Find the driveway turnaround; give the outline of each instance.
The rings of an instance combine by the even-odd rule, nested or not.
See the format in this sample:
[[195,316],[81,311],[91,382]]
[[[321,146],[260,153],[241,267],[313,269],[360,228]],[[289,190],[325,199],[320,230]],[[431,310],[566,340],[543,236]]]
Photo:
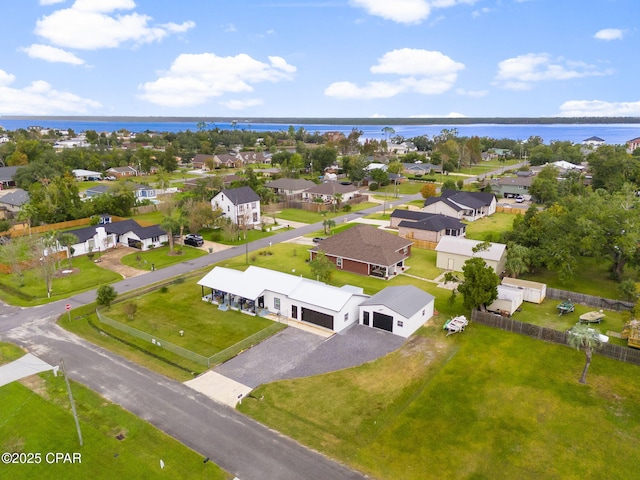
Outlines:
[[245,385],[255,388],[259,385],[279,380],[311,376],[352,367],[377,359],[399,348],[405,342],[404,338],[379,329],[353,324],[351,327],[326,339],[314,334],[290,327],[273,336],[214,369],[218,373]]

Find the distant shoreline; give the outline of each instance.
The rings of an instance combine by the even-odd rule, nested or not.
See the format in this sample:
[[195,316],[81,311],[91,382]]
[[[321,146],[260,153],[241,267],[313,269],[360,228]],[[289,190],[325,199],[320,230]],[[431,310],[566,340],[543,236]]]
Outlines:
[[245,124],[294,124],[298,125],[313,124],[338,125],[472,125],[476,124],[529,125],[576,124],[640,124],[640,117],[474,117],[452,118],[359,118],[337,117],[326,118],[318,117],[188,117],[166,116],[40,116],[2,115],[0,120],[27,120],[36,122],[47,121],[108,122],[134,122],[138,123],[159,122],[181,122],[229,123],[236,122],[240,125]]

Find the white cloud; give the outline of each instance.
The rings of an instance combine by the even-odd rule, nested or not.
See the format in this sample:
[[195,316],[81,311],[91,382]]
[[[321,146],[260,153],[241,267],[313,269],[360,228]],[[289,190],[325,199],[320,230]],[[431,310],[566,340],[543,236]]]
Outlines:
[[99,102],[81,97],[72,93],[56,90],[48,83],[44,81],[35,81],[23,89],[9,87],[15,81],[15,77],[0,69],[0,115],[47,115],[64,113],[83,114],[102,106]]
[[371,115],[370,118],[387,118],[387,116],[383,114],[381,114],[375,113]]
[[575,100],[564,102],[560,107],[560,116],[575,117],[591,116],[596,117],[621,116],[632,116],[636,117],[640,116],[640,101],[632,102],[610,102],[595,100]]
[[62,49],[40,44],[33,44],[33,45],[20,49],[24,51],[29,57],[43,60],[54,63],[66,63],[74,65],[81,65],[85,63],[84,60],[69,52]]
[[595,66],[586,64],[582,62],[568,61],[561,58],[553,59],[546,53],[535,54],[531,53],[507,59],[498,63],[497,82],[504,88],[518,90],[530,89],[533,82],[566,80],[591,76],[611,75],[611,70],[598,71]]
[[347,99],[360,99],[389,98],[407,92],[412,92],[425,95],[433,95],[443,93],[451,88],[457,79],[457,72],[465,68],[463,64],[456,62],[440,52],[406,48],[388,52],[378,59],[378,63],[370,68],[371,73],[380,74],[396,75],[401,77],[392,81],[368,82],[362,87],[352,82],[346,81],[334,82],[325,89],[325,96]]
[[44,6],[53,5],[58,3],[62,3],[67,0],[40,0],[39,3],[39,4]]
[[277,82],[291,79],[297,68],[290,65],[281,57],[273,56],[268,57],[270,63],[261,62],[245,54],[241,54],[231,57],[220,57],[210,53],[201,54],[183,54],[177,57],[167,72],[162,72],[157,80],[140,85],[141,98],[155,104],[172,107],[191,106],[203,104],[211,98],[229,93],[252,92],[254,84],[262,82]]
[[364,8],[368,14],[381,17],[398,23],[413,24],[420,23],[429,16],[431,10],[427,1],[423,0],[396,0],[392,2],[385,0],[350,0],[354,6]]
[[609,41],[614,40],[619,40],[623,39],[624,32],[620,29],[610,28],[600,30],[594,34],[594,38],[601,40]]
[[70,8],[61,9],[41,18],[36,24],[35,33],[54,45],[61,47],[89,50],[104,48],[115,48],[126,42],[137,44],[148,43],[160,40],[172,33],[182,33],[194,27],[195,23],[191,21],[184,22],[180,24],[170,23],[154,26],[150,25],[152,17],[134,12],[127,14],[112,14],[120,10],[130,10],[136,7],[135,3],[131,0],[77,0]]
[[481,98],[487,96],[489,92],[486,90],[467,90],[462,88],[458,88],[457,90],[456,88],[456,93],[462,96],[467,96],[473,98]]
[[221,102],[219,103],[229,109],[234,110],[243,110],[252,107],[262,105],[264,102],[260,99],[245,99],[241,100],[232,100]]
[[461,4],[473,5],[478,0],[396,0],[392,1],[386,0],[349,0],[353,6],[363,8],[369,15],[376,16],[399,23],[408,24],[418,24],[428,18],[433,8],[449,8]]
[[373,73],[384,73],[402,75],[434,76],[443,75],[448,75],[464,69],[464,65],[454,61],[449,57],[437,51],[432,51],[417,49],[404,48],[391,51],[386,53],[378,60],[378,64],[371,67],[370,70]]
[[333,83],[326,88],[324,92],[326,96],[344,99],[368,99],[389,98],[397,95],[406,90],[404,86],[396,83],[386,82],[369,82],[363,88],[351,82],[342,81]]

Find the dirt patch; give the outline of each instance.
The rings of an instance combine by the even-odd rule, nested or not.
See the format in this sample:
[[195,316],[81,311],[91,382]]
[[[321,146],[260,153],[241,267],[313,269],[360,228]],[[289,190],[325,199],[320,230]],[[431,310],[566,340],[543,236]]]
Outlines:
[[101,255],[100,259],[96,263],[99,267],[119,273],[124,279],[147,273],[147,271],[124,265],[121,262],[121,258],[131,253],[140,252],[137,249],[129,247],[117,247],[119,248],[109,250]]
[[54,276],[54,277],[58,278],[67,277],[76,274],[80,272],[80,268],[66,268],[68,269],[63,269],[57,272]]
[[45,399],[50,400],[50,396],[47,391],[44,379],[37,375],[31,375],[31,376],[20,379],[19,382],[26,387],[32,391]]

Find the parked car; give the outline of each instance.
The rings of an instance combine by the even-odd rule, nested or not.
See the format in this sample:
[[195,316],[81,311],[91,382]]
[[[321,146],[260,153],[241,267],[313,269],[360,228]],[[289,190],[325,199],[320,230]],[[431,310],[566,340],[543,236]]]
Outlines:
[[107,176],[106,175],[105,180],[110,181],[114,181],[118,179],[114,176]]
[[316,244],[321,242],[321,241],[325,239],[321,237],[317,237],[313,238],[313,243],[317,243]]
[[190,234],[186,235],[184,240],[184,244],[196,247],[201,247],[204,243],[203,239],[200,235],[194,234]]
[[523,203],[525,200],[523,196],[522,195],[518,195],[517,197],[516,195],[516,203]]

